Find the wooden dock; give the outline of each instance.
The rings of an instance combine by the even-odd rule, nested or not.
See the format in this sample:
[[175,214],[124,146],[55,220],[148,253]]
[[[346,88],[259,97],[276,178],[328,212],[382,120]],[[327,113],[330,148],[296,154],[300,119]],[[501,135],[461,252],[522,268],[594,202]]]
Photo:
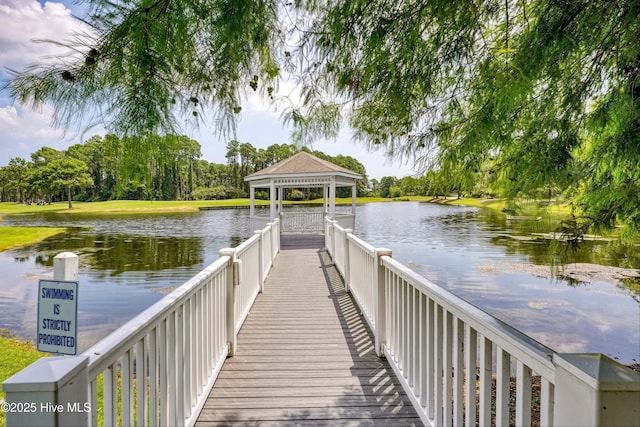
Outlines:
[[196,423],[200,427],[217,426],[418,426],[422,423],[385,359],[376,356],[370,332],[327,253],[321,249],[324,243],[324,236],[282,236],[282,247],[265,285],[265,292],[259,295],[238,336],[237,354],[227,360]]

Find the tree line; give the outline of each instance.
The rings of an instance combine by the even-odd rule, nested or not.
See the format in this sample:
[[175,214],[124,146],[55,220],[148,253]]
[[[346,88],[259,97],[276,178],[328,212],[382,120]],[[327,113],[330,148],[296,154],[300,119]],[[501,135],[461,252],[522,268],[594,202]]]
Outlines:
[[[31,154],[31,159],[12,158],[7,166],[0,167],[0,202],[12,201],[23,203],[48,203],[52,201],[68,200],[71,208],[71,201],[98,201],[124,199],[133,200],[183,200],[224,199],[246,197],[249,191],[248,184],[243,180],[246,176],[287,158],[302,150],[360,174],[364,177],[357,185],[358,196],[365,196],[371,191],[364,165],[351,156],[329,156],[319,151],[312,151],[306,147],[299,148],[292,144],[274,144],[264,149],[255,147],[248,142],[230,141],[226,146],[225,163],[213,163],[201,158],[201,147],[198,142],[185,136],[168,135],[164,136],[128,137],[121,138],[111,134],[105,136],[95,136],[83,143],[74,145],[65,150],[43,147]],[[290,192],[289,197],[299,199],[322,197],[315,190],[301,189]],[[257,192],[257,197],[268,198],[268,192]]]
[[[251,143],[232,140],[226,146],[225,163],[215,163],[203,159],[199,142],[184,136],[175,135],[119,138],[111,133],[104,136],[94,136],[85,142],[61,151],[48,147],[43,147],[32,153],[29,161],[21,158],[12,158],[6,166],[0,168],[0,202],[41,203],[64,200],[89,201],[120,200],[196,200],[242,198],[248,196],[249,186],[244,180],[246,176],[292,156],[300,151],[306,151],[318,157],[360,174],[364,177],[357,184],[357,196],[396,198],[408,196],[455,196],[493,197],[502,195],[494,179],[494,165],[489,161],[482,167],[470,173],[444,168],[430,170],[420,176],[385,176],[380,179],[368,179],[366,169],[358,160],[350,156],[329,156],[322,152],[290,144],[274,144],[266,148],[256,148]],[[572,188],[547,185],[531,190],[526,196],[536,198],[551,198],[568,196]],[[301,189],[289,190],[287,197],[293,200],[322,198],[321,189]],[[350,197],[350,189],[337,188],[337,197]],[[256,198],[269,199],[268,190],[256,191]]]

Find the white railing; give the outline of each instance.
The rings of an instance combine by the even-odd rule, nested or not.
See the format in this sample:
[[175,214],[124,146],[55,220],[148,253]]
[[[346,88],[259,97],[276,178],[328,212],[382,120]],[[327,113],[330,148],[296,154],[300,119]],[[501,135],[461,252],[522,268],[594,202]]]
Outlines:
[[[337,222],[327,219],[325,225],[325,245],[374,334],[376,352],[388,360],[426,426],[509,426],[531,426],[534,419],[542,426],[562,425],[633,425],[640,421],[640,410],[635,409],[640,398],[640,376],[602,355],[559,355],[527,336],[432,283],[393,259],[388,249],[376,249],[340,226]],[[590,403],[608,400],[621,410],[616,412],[598,407],[584,408]],[[539,389],[539,399],[532,399],[535,389]],[[595,379],[584,371],[597,373]],[[566,396],[580,396],[573,400]]]
[[325,213],[321,211],[315,212],[284,212],[280,214],[281,224],[281,231],[284,233],[322,233],[323,228]]
[[269,268],[264,268],[264,266],[272,266],[280,246],[280,221],[274,221],[271,227],[266,227],[260,230],[255,231],[256,234],[260,235],[261,241],[260,241],[262,257],[261,261],[262,263],[260,267],[262,273],[261,288],[263,286],[269,271]]
[[250,217],[250,230],[261,230],[265,228],[271,222],[271,218],[268,216],[255,215]]
[[[88,375],[91,391],[92,425],[98,425],[97,412],[102,409],[105,426],[118,425],[183,425],[199,413],[198,403],[208,392],[229,351],[226,324],[226,309],[228,292],[229,256],[220,258],[206,269],[87,351],[89,358]],[[102,400],[97,399],[101,391]]]
[[[21,414],[8,414],[7,425],[100,425],[177,426],[194,424],[226,357],[233,354],[236,348],[236,336],[258,293],[263,287],[265,278],[279,249],[279,221],[275,220],[235,249],[222,249],[220,258],[200,273],[88,350],[82,356],[43,358],[3,383],[8,402],[32,402],[36,400],[52,404],[74,402],[83,410],[89,404],[90,411],[65,412],[65,417],[48,419]],[[63,379],[49,380],[44,378],[51,371],[58,371]],[[41,390],[50,390],[51,394],[42,394]]]
[[[512,328],[428,281],[388,256],[380,258],[384,275],[382,292],[385,308],[385,335],[381,342],[385,354],[401,379],[412,391],[414,398],[434,425],[471,425],[479,414],[480,425],[492,425],[492,405],[495,403],[495,425],[509,425],[510,410],[509,406],[512,362],[516,367],[516,396],[515,415],[516,425],[531,426],[533,373],[540,377],[541,386],[540,405],[540,421],[542,425],[552,425],[555,370],[551,359],[553,352]],[[492,401],[492,384],[495,380],[495,402]],[[479,370],[479,388],[476,384],[476,375]],[[495,355],[495,371],[492,363]]]
[[355,214],[351,213],[343,213],[339,212],[332,218],[342,229],[351,229],[351,230],[355,229]]

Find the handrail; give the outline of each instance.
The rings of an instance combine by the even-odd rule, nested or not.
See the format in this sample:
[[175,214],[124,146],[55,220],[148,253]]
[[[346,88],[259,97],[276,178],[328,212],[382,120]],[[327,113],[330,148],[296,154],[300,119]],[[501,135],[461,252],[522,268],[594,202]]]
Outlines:
[[147,334],[161,320],[165,318],[169,309],[185,302],[196,290],[202,283],[226,268],[230,258],[227,256],[223,256],[156,303],[135,317],[111,334],[106,337],[84,352],[89,356],[89,376],[94,377],[108,366],[116,361],[122,348],[130,348]]
[[[97,407],[103,408],[105,426],[117,424],[119,416],[123,425],[193,425],[226,358],[234,353],[236,345],[235,338],[257,295],[263,289],[264,281],[279,249],[279,221],[275,220],[234,249],[221,250],[220,258],[181,286],[85,352],[88,357],[88,388],[92,411],[90,423],[97,426]],[[103,397],[98,401],[98,382],[103,384]],[[144,380],[138,380],[138,372],[144,372]]]
[[[379,260],[385,271],[384,291],[386,302],[386,338],[383,342],[383,351],[420,406],[426,408],[424,416],[435,425],[461,425],[466,416],[468,422],[475,418],[478,410],[482,426],[490,423],[492,410],[491,395],[492,380],[496,383],[495,413],[498,420],[508,423],[510,390],[514,378],[511,372],[512,362],[517,368],[515,382],[518,386],[516,408],[516,415],[520,421],[517,425],[530,425],[532,409],[532,387],[531,378],[534,372],[539,376],[542,386],[540,414],[546,424],[552,419],[553,386],[555,382],[555,368],[551,360],[553,352],[520,332],[430,282],[389,257],[384,256]],[[478,368],[480,372],[479,404],[476,408],[476,383],[465,379],[475,378]],[[497,365],[494,373],[492,363],[494,353]],[[424,381],[422,370],[432,377]],[[421,328],[430,332],[426,336],[420,333]],[[478,343],[480,348],[480,363],[478,367]],[[473,397],[465,402],[464,396]]]
[[[476,416],[482,426],[492,424],[492,409],[497,425],[509,423],[509,398],[512,382],[516,382],[516,425],[530,425],[532,414],[532,377],[539,376],[541,389],[539,411],[541,425],[553,425],[555,376],[556,368],[552,360],[553,351],[522,333],[439,287],[392,258],[389,250],[376,248],[354,235],[335,221],[327,219],[325,226],[326,247],[345,279],[348,288],[375,336],[377,353],[387,358],[425,425],[476,425]],[[497,391],[492,399],[492,386]],[[515,368],[515,377],[511,374],[513,364]],[[476,374],[480,380],[476,383]]]
[[554,369],[552,361],[553,351],[537,341],[511,326],[485,312],[473,305],[438,286],[394,259],[384,255],[381,260],[383,266],[390,270],[404,280],[411,283],[414,287],[424,293],[428,293],[433,300],[466,323],[476,325],[476,329],[494,341],[502,341],[512,355],[516,355],[539,373],[553,381],[554,377]]
[[322,232],[323,228],[324,220],[326,213],[322,211],[318,211],[316,212],[282,212],[280,215],[282,232],[288,233],[311,233]]

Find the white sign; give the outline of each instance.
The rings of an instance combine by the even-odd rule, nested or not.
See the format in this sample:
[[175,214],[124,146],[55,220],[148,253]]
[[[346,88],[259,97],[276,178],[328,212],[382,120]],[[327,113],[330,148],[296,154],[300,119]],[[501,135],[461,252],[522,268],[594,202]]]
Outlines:
[[71,355],[75,355],[77,351],[77,313],[78,281],[70,281],[40,280],[38,292],[38,313],[37,336],[37,351]]

